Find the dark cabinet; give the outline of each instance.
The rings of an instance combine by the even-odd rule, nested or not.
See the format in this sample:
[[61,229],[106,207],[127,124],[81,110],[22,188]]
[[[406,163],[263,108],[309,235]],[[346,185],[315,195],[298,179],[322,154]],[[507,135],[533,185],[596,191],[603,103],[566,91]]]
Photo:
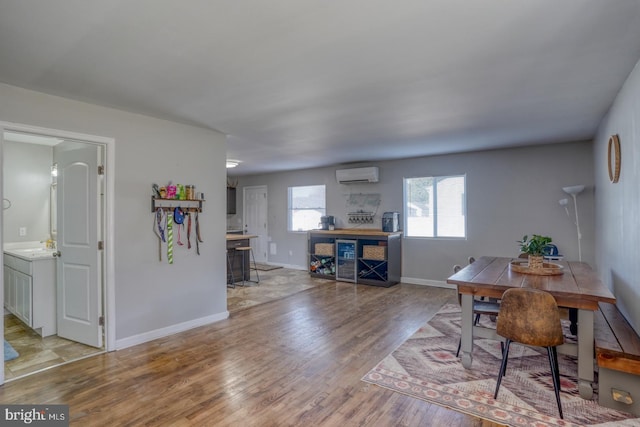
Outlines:
[[[342,229],[333,231],[315,230],[309,232],[308,237],[309,271],[311,276],[376,286],[388,287],[399,283],[401,278],[401,239],[402,233],[360,229]],[[345,247],[341,251],[341,244]]]
[[[250,281],[250,263],[249,256],[243,256],[243,252],[239,251],[236,251],[236,248],[250,246],[250,242],[248,238],[237,238],[227,238],[227,255],[228,259],[227,270],[227,282],[228,284],[244,280]],[[244,272],[244,279],[243,278],[243,270]]]
[[232,187],[227,187],[227,214],[236,214],[236,188]]

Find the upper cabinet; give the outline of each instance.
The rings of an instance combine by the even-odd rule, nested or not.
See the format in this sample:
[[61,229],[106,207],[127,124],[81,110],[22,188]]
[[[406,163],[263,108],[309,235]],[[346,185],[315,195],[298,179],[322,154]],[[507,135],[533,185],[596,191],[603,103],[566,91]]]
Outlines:
[[232,187],[227,187],[227,214],[236,214],[236,188]]

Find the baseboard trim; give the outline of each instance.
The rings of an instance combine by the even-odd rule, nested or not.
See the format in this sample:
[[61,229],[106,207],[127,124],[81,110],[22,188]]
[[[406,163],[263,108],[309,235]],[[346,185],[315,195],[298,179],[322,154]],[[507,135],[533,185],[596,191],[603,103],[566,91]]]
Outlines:
[[115,350],[121,350],[133,346],[189,330],[198,327],[214,323],[229,318],[229,311],[224,311],[224,312],[185,322],[158,329],[118,340],[116,340]]
[[419,285],[436,287],[443,288],[452,289],[456,289],[456,285],[449,284],[444,281],[440,281],[425,279],[416,278],[402,277],[400,282],[405,283]]

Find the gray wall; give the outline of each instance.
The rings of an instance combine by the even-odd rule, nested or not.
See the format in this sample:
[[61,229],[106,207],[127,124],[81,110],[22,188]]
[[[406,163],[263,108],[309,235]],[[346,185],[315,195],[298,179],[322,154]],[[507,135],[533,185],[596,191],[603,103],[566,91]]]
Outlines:
[[[380,193],[381,201],[376,222],[367,228],[380,228],[380,214],[386,211],[396,210],[402,212],[403,196],[403,177],[466,174],[468,210],[467,240],[403,238],[403,280],[415,283],[426,283],[446,280],[454,264],[464,264],[470,255],[518,256],[517,241],[525,234],[542,234],[551,236],[561,252],[568,259],[578,259],[577,237],[572,206],[570,219],[557,201],[568,196],[562,190],[563,186],[583,184],[588,187],[578,198],[582,235],[583,260],[590,263],[594,262],[594,219],[592,142],[577,142],[560,144],[378,162],[372,164],[380,167],[380,182],[373,184],[341,185],[336,182],[335,172],[340,166],[291,172],[239,177],[239,195],[244,186],[267,185],[269,217],[268,228],[271,242],[276,244],[277,254],[268,256],[270,262],[306,268],[306,233],[287,233],[287,186],[325,184],[327,188],[327,213],[338,216],[338,228],[352,228],[347,222],[346,200],[349,194],[366,193]],[[239,196],[238,207],[241,216],[243,200]]]
[[[597,248],[596,259],[598,268],[605,283],[611,288],[617,299],[617,305],[634,327],[636,332],[640,333],[640,248],[640,150],[640,68],[639,61],[621,89],[609,112],[599,127],[594,146],[597,218],[596,235]],[[618,134],[621,146],[621,170],[619,182],[614,184],[609,181],[607,164],[608,138],[614,134]]]
[[[46,241],[50,236],[49,231],[50,209],[50,195],[52,155],[52,148],[47,146],[24,143],[6,142],[3,148],[4,152],[3,175],[3,196],[11,201],[11,208],[4,211],[3,222],[3,230],[4,242]],[[27,231],[26,236],[19,236],[19,227],[26,227]]]
[[[115,175],[115,248],[116,339],[120,340],[176,325],[192,322],[212,316],[226,314],[226,291],[224,222],[226,215],[225,171],[226,137],[218,132],[79,102],[0,84],[0,121],[16,123],[115,138],[115,169],[107,172]],[[176,183],[195,184],[197,191],[204,192],[207,198],[200,216],[204,242],[201,246],[201,256],[197,256],[194,251],[176,247],[174,265],[158,262],[158,241],[152,230],[153,215],[150,210],[151,183],[165,183],[170,180]]]

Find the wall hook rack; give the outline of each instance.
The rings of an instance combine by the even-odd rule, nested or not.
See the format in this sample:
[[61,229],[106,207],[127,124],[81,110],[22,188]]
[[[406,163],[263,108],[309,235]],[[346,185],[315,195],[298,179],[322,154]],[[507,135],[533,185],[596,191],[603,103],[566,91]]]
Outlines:
[[202,212],[203,199],[193,200],[167,199],[154,198],[152,195],[151,200],[151,212],[155,212],[159,208],[160,208],[166,211],[173,211],[177,206],[188,212]]

